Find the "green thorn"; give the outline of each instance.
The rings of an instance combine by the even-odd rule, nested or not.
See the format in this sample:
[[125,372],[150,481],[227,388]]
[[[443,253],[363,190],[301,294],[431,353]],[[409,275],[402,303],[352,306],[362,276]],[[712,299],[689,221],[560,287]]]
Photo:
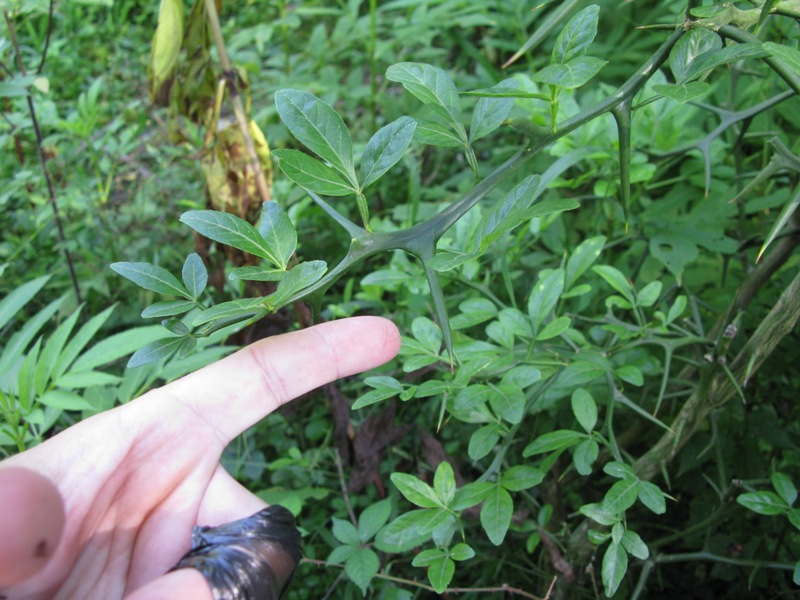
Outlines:
[[622,204],[625,223],[625,232],[628,233],[628,224],[630,217],[631,189],[630,175],[631,161],[631,100],[628,98],[613,108],[611,112],[615,119],[617,126],[618,134],[620,172],[620,191],[622,199]]
[[435,316],[442,333],[444,341],[448,354],[451,372],[454,372],[454,355],[452,335],[444,296],[439,278],[438,272],[430,268],[423,262],[429,286],[434,307]]

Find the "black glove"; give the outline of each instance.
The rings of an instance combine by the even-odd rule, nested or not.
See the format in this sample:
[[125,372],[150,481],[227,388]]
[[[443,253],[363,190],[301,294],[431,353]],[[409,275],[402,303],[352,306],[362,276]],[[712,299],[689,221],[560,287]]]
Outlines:
[[294,517],[286,508],[274,504],[249,517],[215,527],[193,527],[191,549],[171,570],[193,568],[201,572],[209,583],[215,600],[279,600],[284,594],[301,557],[301,543]]

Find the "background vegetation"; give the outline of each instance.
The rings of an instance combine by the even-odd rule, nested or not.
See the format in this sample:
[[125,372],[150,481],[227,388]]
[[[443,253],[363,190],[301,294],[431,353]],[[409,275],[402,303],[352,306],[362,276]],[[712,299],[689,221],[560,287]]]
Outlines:
[[290,595],[299,598],[551,597],[697,598],[780,597],[796,594],[800,579],[798,480],[798,228],[794,210],[800,200],[800,5],[797,1],[687,2],[398,0],[218,3],[0,0],[6,27],[0,39],[0,332],[0,449],[6,455],[29,448],[71,424],[208,363],[247,342],[321,320],[367,313],[389,316],[405,334],[401,356],[377,373],[328,386],[249,431],[226,451],[225,464],[247,487],[295,512],[305,533],[305,558]]

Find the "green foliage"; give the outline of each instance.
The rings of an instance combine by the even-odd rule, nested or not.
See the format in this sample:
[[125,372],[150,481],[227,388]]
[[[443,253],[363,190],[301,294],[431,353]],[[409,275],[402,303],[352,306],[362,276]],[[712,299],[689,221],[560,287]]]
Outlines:
[[[736,501],[747,509],[761,515],[771,516],[784,515],[795,529],[800,530],[800,510],[793,507],[797,498],[797,488],[791,479],[783,473],[775,471],[771,476],[771,481],[774,492],[768,491],[747,492],[737,496]],[[793,571],[793,581],[796,585],[800,585],[800,560],[795,565]]]
[[389,518],[391,510],[391,500],[384,500],[371,505],[363,511],[358,520],[357,526],[345,520],[333,518],[332,532],[334,536],[342,545],[338,546],[332,551],[327,560],[328,564],[345,563],[345,571],[350,579],[361,589],[362,594],[366,595],[369,584],[378,571],[380,564],[380,560],[374,551],[365,546],[385,524]]
[[[144,390],[165,371],[165,364],[154,365],[147,371],[125,372],[120,375],[97,368],[108,365],[146,344],[145,348],[164,341],[164,330],[159,327],[136,327],[107,337],[90,346],[100,330],[112,318],[116,305],[111,306],[78,326],[83,307],[61,314],[60,323],[46,336],[44,329],[64,307],[66,296],[57,298],[24,320],[23,310],[39,295],[50,277],[45,276],[33,280],[17,288],[0,301],[0,325],[12,332],[0,355],[3,376],[0,380],[0,413],[3,419],[0,429],[0,450],[5,454],[21,451],[39,443],[71,413],[87,417],[112,407],[117,401],[125,402]],[[221,355],[207,352],[205,357],[199,356],[187,366],[172,365],[176,377]]]
[[[14,71],[13,45],[0,40],[0,59],[13,75],[0,82],[4,104],[1,204],[0,397],[2,451],[19,452],[78,419],[111,407],[225,354],[231,333],[287,330],[308,301],[315,319],[367,313],[389,315],[403,332],[400,357],[375,374],[339,383],[328,401],[305,402],[247,433],[226,452],[225,466],[262,498],[292,507],[306,532],[305,563],[292,591],[300,598],[419,598],[457,586],[466,596],[546,595],[555,574],[561,597],[592,596],[595,583],[608,597],[681,596],[693,591],[730,599],[744,586],[773,596],[795,592],[800,579],[795,473],[798,466],[797,345],[787,290],[795,289],[800,123],[796,111],[800,66],[797,25],[786,2],[704,5],[684,14],[681,3],[550,2],[533,12],[524,2],[282,2],[226,7],[224,33],[242,88],[277,160],[273,196],[254,221],[206,209],[197,164],[207,132],[185,119],[162,129],[170,114],[146,107],[148,63],[157,88],[173,80],[175,48],[162,46],[149,60],[142,49],[170,25],[149,8],[123,0],[108,8],[70,3],[59,9],[76,46],[55,35],[45,69],[35,72],[47,33],[46,6],[16,7],[17,31],[29,53],[27,74]],[[71,291],[27,105],[28,94],[37,105],[67,241],[85,303]],[[222,265],[193,250],[192,232],[246,257]],[[672,32],[633,26],[680,23]],[[343,397],[352,412],[329,410]],[[141,328],[140,317],[162,323]]]

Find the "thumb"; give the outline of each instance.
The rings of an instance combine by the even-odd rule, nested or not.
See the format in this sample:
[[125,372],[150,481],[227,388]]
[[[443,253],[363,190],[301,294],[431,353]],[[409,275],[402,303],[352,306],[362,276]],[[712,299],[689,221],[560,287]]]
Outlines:
[[65,519],[64,505],[59,491],[51,480],[37,472],[25,468],[8,467],[0,469],[0,528],[3,534],[0,538],[0,587],[12,585],[28,579],[42,569],[55,552],[62,536]]

